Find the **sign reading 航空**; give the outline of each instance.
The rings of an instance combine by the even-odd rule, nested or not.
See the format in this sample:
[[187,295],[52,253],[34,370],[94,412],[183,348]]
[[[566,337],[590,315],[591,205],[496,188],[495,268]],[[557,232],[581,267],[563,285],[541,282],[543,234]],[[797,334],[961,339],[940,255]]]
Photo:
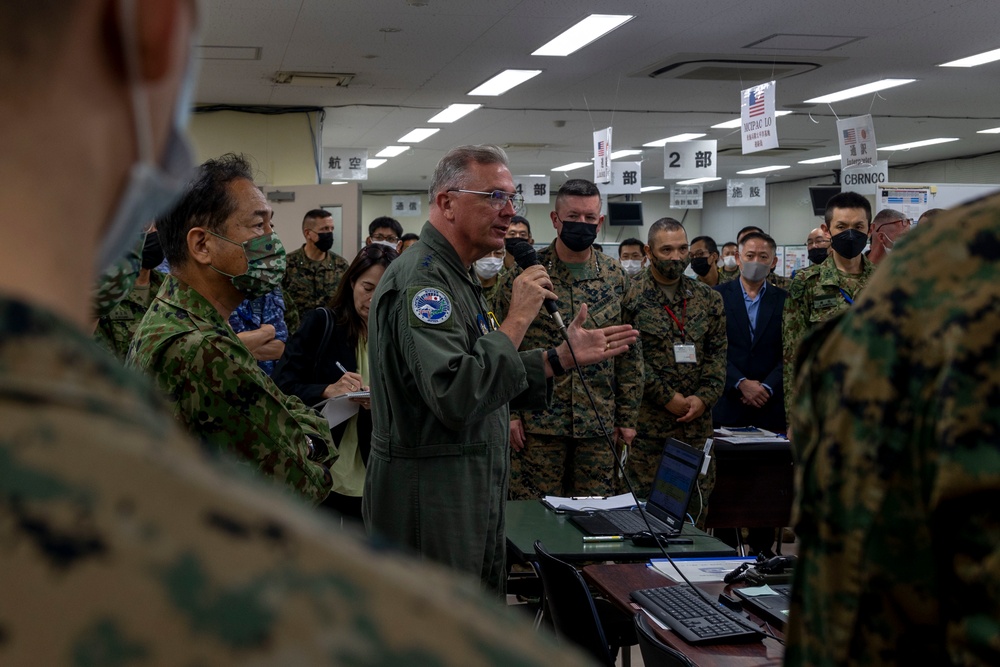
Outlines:
[[741,91],[741,119],[742,153],[746,154],[779,147],[775,121],[775,80],[771,82],[752,87]]
[[326,181],[335,180],[367,180],[367,165],[368,153],[367,149],[331,147],[323,146],[322,180]]

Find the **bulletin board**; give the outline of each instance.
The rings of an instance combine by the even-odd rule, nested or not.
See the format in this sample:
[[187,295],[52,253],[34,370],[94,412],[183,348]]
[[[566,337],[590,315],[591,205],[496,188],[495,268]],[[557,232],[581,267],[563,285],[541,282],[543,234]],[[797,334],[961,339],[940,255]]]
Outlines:
[[890,183],[879,185],[876,191],[873,214],[885,208],[900,210],[915,222],[924,211],[933,208],[951,208],[1000,190],[1000,184],[941,184],[919,183]]

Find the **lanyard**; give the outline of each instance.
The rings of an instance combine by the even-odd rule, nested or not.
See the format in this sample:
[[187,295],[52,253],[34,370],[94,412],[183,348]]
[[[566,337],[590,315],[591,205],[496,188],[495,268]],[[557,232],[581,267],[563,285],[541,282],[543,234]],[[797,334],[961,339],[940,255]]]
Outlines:
[[686,338],[685,330],[686,314],[686,307],[687,299],[685,298],[682,302],[682,316],[680,321],[668,305],[664,305],[664,309],[677,325],[681,334],[682,342],[684,342]]
[[843,297],[850,307],[854,304],[854,301],[847,293],[843,288],[838,288]]

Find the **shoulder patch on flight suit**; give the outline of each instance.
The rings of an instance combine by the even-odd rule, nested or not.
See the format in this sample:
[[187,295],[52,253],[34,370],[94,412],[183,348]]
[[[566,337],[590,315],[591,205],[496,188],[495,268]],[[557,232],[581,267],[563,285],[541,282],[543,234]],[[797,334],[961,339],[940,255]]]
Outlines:
[[453,308],[450,297],[441,289],[430,287],[409,287],[408,292],[408,299],[410,303],[410,326],[428,326],[440,327],[444,325],[450,326],[450,319]]

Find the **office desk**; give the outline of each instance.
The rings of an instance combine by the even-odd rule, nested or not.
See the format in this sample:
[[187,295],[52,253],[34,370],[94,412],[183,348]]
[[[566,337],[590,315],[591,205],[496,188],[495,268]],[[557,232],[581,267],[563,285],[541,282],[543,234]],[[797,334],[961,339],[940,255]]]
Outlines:
[[[507,502],[506,525],[506,534],[508,550],[516,563],[534,560],[534,540],[541,540],[546,549],[556,557],[569,562],[617,561],[622,562],[645,561],[663,556],[657,547],[636,547],[630,541],[614,542],[583,543],[583,533],[576,525],[572,524],[567,514],[558,514],[542,505],[538,500],[516,500]],[[689,545],[669,545],[668,552],[671,556],[686,557],[712,557],[737,555],[734,548],[686,523],[682,530],[682,536],[693,538],[693,543]]]
[[793,464],[789,443],[734,445],[722,442],[716,437],[712,451],[716,461],[716,482],[710,498],[705,525],[710,528],[735,527],[780,527],[789,525],[793,493]]
[[[664,641],[687,656],[701,667],[756,667],[781,665],[783,658],[783,646],[773,639],[768,638],[763,641],[746,644],[733,644],[698,646],[689,644],[669,630],[662,630],[656,623],[650,622],[656,633]],[[640,608],[628,597],[633,590],[664,586],[673,583],[644,564],[630,563],[626,564],[597,564],[584,567],[582,573],[585,579],[617,607],[630,615],[638,613]],[[728,586],[722,583],[707,583],[698,585],[708,592],[713,599]],[[780,637],[781,633],[772,629],[773,633]]]

